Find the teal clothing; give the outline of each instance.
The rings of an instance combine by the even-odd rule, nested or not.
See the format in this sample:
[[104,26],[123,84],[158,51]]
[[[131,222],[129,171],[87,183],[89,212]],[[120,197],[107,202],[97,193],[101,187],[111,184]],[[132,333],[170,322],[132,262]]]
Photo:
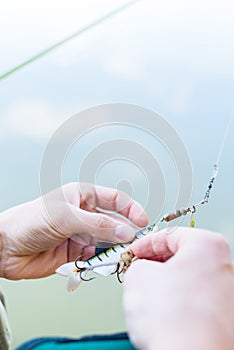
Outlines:
[[6,312],[5,301],[3,293],[1,289],[0,290],[0,349],[3,350],[7,350],[10,348],[11,338],[11,334],[8,321]]
[[120,333],[116,334],[100,335],[87,336],[77,339],[66,338],[60,337],[49,337],[39,338],[33,339],[21,345],[15,350],[136,350],[131,343],[126,333]]

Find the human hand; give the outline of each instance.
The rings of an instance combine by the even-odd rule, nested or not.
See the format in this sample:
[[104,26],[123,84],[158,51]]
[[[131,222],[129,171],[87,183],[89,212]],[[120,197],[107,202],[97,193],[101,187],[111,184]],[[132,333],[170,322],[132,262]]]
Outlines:
[[234,271],[229,246],[221,235],[200,229],[178,227],[173,233],[169,234],[164,230],[158,233],[147,236],[135,242],[129,247],[138,258],[151,260],[136,260],[126,272],[124,286],[124,304],[126,319],[130,337],[137,349],[152,350],[234,350]]
[[[147,224],[147,217],[139,203],[133,200],[123,192],[114,189],[88,184],[70,183],[37,199],[10,209],[0,214],[0,276],[12,280],[44,277],[53,274],[58,266],[67,262],[75,260],[80,254],[84,260],[93,255],[95,251],[95,243],[99,241],[114,242],[128,242],[133,240],[136,229],[133,224],[143,227]],[[124,217],[114,216],[108,213],[103,214],[100,210],[106,210],[121,214]],[[132,224],[123,219],[123,217],[128,218]]]

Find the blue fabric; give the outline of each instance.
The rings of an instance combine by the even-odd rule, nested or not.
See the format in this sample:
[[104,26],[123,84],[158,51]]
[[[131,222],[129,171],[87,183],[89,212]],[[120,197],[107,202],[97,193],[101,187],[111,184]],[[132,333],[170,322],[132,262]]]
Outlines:
[[83,337],[79,339],[74,339],[62,337],[45,337],[33,339],[19,346],[16,350],[133,350],[135,349],[130,342],[126,333],[119,333],[112,335],[99,335],[89,336]]

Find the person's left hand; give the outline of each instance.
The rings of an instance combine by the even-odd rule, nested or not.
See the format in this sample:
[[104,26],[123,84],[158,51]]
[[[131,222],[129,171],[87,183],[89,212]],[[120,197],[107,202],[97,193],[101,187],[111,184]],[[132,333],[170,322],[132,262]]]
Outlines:
[[[0,214],[0,277],[14,280],[44,277],[53,274],[57,267],[69,261],[73,261],[79,256],[84,260],[92,256],[95,252],[95,242],[100,241],[111,242],[115,243],[132,241],[137,230],[136,225],[142,227],[147,225],[148,220],[141,205],[122,192],[115,189],[88,184],[70,183],[35,200],[10,209]],[[123,215],[122,217],[101,212],[99,210],[110,211]],[[123,217],[129,219],[132,224],[123,219]]]

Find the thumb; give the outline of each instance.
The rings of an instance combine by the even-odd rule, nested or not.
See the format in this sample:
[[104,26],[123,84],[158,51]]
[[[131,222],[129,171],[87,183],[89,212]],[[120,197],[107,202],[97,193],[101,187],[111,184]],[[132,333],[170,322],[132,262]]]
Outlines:
[[219,256],[225,256],[226,253],[229,252],[230,248],[224,238],[220,234],[202,229],[183,227],[176,227],[169,230],[165,229],[157,233],[149,235],[133,243],[129,247],[137,257],[142,258],[160,261],[167,261],[170,257],[175,256],[173,262],[177,258],[184,257],[182,258],[199,259],[203,258],[203,260],[207,259],[207,247],[209,247],[209,254],[213,252],[212,256],[216,257]]
[[169,247],[168,240],[168,236],[164,230],[163,231],[155,233],[150,234],[132,243],[129,248],[133,252],[136,257],[143,259],[147,259],[156,261],[163,262],[169,259],[175,252]]
[[83,210],[79,208],[73,208],[73,213],[76,213],[72,217],[72,219],[69,223],[69,228],[67,232],[69,232],[69,236],[75,233],[81,233],[88,234],[94,237],[99,240],[106,242],[112,242],[116,243],[123,242],[129,242],[133,240],[135,236],[135,229],[128,224],[117,220],[107,214],[99,213],[94,213]]

